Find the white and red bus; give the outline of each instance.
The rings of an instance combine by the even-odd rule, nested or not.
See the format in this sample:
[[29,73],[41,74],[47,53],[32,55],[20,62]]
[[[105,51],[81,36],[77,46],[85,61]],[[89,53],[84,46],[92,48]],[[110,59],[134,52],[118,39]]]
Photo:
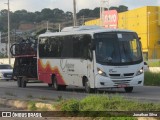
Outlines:
[[132,92],[133,87],[139,86],[143,86],[144,81],[143,60],[142,54],[141,45],[140,41],[136,32],[127,30],[112,29],[108,29],[93,27],[87,27],[81,26],[83,27],[72,28],[72,27],[64,29],[62,32],[48,33],[42,34],[39,36],[37,54],[37,64],[38,80],[42,81],[50,86],[52,86],[57,90],[64,90],[68,85],[83,87],[85,88],[86,92],[91,92],[96,89],[107,88],[124,88],[126,92]]

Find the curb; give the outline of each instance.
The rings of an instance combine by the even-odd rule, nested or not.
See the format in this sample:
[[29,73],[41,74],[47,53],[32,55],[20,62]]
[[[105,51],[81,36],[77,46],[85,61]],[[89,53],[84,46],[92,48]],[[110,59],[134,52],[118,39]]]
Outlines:
[[[18,109],[24,109],[28,110],[28,107],[29,109],[31,105],[30,105],[29,101],[22,100],[18,100],[8,99],[0,98],[0,104],[7,106],[14,107]],[[54,111],[55,111],[55,109],[53,105],[48,103],[38,102],[35,101],[37,100],[32,100],[35,102],[35,106],[38,110],[39,109],[47,108],[47,110]]]

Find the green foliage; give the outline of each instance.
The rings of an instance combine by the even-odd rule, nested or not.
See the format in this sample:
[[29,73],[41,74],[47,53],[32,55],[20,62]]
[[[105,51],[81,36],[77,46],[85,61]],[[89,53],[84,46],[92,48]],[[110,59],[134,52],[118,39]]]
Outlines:
[[63,99],[63,97],[62,96],[58,96],[57,102],[58,101],[62,101]]
[[83,111],[101,111],[106,110],[104,109],[108,106],[109,100],[110,98],[107,96],[103,96],[100,100],[98,96],[89,96],[91,97],[87,97],[80,101],[80,109]]
[[0,58],[7,58],[7,55],[4,55],[4,54],[0,52]]
[[150,68],[151,67],[160,67],[160,61],[147,61],[147,62]]
[[129,117],[112,117],[108,120],[137,120],[137,118]]
[[147,71],[146,73],[145,71],[144,81],[144,85],[151,85],[156,86],[160,86],[160,73],[155,73]]
[[[66,12],[65,12],[62,10],[57,8],[53,9],[47,8],[43,8],[41,12],[35,11],[37,12],[29,12],[26,10],[18,10],[14,12],[10,11],[10,20],[12,24],[11,25],[11,30],[16,29],[20,26],[21,23],[32,23],[36,24],[41,22],[44,21],[48,21],[54,23],[59,23],[68,21],[72,21],[73,17],[73,13],[68,11]],[[86,18],[99,18],[100,10],[99,6],[98,8],[97,6],[96,8],[92,10],[90,9],[84,9],[80,10],[77,14],[77,17],[78,19],[82,17],[83,15]],[[8,10],[4,9],[5,10],[1,10],[0,21],[0,31],[6,32],[7,30],[7,22],[8,16],[7,18]],[[121,5],[118,7],[114,7],[110,6],[111,10],[117,10],[119,12],[123,12],[128,10],[128,7]],[[69,24],[72,25],[72,24],[73,23]]]
[[[73,99],[72,100],[64,101],[59,104],[60,106],[60,110],[65,111],[70,111],[84,113],[89,117],[93,117],[96,120],[104,120],[106,119],[105,115],[103,111],[108,111],[107,116],[108,114],[107,119],[110,120],[137,120],[137,118],[129,117],[125,117],[125,116],[129,115],[122,112],[124,111],[160,111],[160,104],[148,103],[141,103],[137,101],[133,101],[127,100],[122,97],[118,96],[112,96],[112,97],[104,95],[91,95],[93,96],[89,96],[81,100],[77,100]],[[118,115],[111,114],[111,112],[115,112],[113,111],[117,112],[119,111],[123,113],[120,118]],[[99,117],[96,117],[98,113]],[[87,114],[85,113],[86,111],[87,113]],[[131,115],[132,117],[132,114]]]
[[29,101],[28,106],[28,110],[33,110],[31,111],[37,110],[36,104],[37,103],[33,101]]
[[76,99],[72,99],[70,100],[69,100],[65,102],[62,103],[62,105],[61,110],[64,111],[79,111],[79,101],[75,100]]
[[38,31],[37,30],[36,36],[37,36],[46,32],[47,29],[42,29]]
[[29,94],[28,93],[27,98],[33,98],[33,95]]

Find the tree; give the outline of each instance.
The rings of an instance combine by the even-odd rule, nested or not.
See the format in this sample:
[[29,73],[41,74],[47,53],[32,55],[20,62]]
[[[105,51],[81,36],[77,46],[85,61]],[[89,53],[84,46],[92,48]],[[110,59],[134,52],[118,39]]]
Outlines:
[[72,20],[73,18],[73,13],[68,11],[65,13],[65,16],[66,20]]
[[52,10],[48,8],[46,8],[41,11],[41,16],[43,20],[48,21],[52,21],[53,17],[54,19],[54,14]]
[[119,7],[112,6],[111,8],[110,6],[110,10],[117,10],[115,11],[119,12]]
[[128,7],[124,6],[125,5],[120,5],[119,8],[119,12],[123,12],[128,11]]
[[[60,22],[62,26],[70,25],[72,24],[73,14],[73,13],[69,11],[65,12],[62,10],[58,8],[52,9],[48,8],[44,8],[46,9],[42,9],[39,13],[39,11],[33,12],[29,12],[26,10],[18,10],[14,12],[12,12],[10,11],[11,31],[13,28],[13,30],[18,29],[19,25],[22,23],[37,23],[37,24],[42,22],[43,21],[48,21],[55,24],[60,24]],[[101,8],[97,7],[92,10],[90,9],[81,9],[77,14],[77,18],[82,21],[83,23],[85,19],[90,18],[90,19],[99,18],[100,16],[100,9]],[[8,10],[4,9],[5,10],[1,10],[0,19],[0,31],[4,32],[7,31],[7,23],[8,19],[7,14],[8,16]],[[121,5],[118,7],[112,6],[111,5],[110,10],[117,10],[117,12],[123,12],[128,10],[128,7],[124,6],[125,5]],[[106,8],[105,8],[106,10],[108,9]]]
[[4,9],[5,10],[1,10],[0,23],[0,27],[1,25],[0,29],[1,31],[6,32],[7,32],[8,26],[7,28],[8,20],[8,15],[7,17],[8,13],[8,10]]
[[89,9],[84,9],[80,10],[77,14],[77,17],[80,18],[81,16],[88,17],[90,16],[91,12],[91,10]]
[[101,8],[97,7],[95,9],[91,11],[90,16],[91,17],[97,17],[95,18],[100,17],[100,9]]
[[65,20],[65,15],[64,11],[57,8],[53,9],[52,11],[55,17],[54,20],[54,22],[59,22],[57,21],[61,22]]

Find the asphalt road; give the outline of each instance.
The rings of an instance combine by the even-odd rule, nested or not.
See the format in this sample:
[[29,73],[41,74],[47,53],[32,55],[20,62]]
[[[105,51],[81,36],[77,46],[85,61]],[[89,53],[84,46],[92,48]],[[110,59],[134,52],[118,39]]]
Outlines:
[[[0,81],[0,98],[9,98],[24,99],[39,98],[44,99],[48,99],[52,100],[52,99],[56,100],[61,99],[68,99],[72,98],[81,99],[87,96],[91,95],[92,94],[85,93],[83,88],[69,87],[67,87],[66,91],[56,91],[52,89],[54,88],[49,88],[47,84],[41,83],[28,83],[26,88],[19,88],[17,87],[17,83],[14,81]],[[148,86],[145,86],[141,87],[135,87],[132,93],[125,93],[124,89],[119,88],[113,89],[108,89],[94,94],[98,94],[109,95],[109,96],[114,95],[124,96],[125,98],[134,100],[138,101],[147,102],[159,102],[160,104],[160,87]]]

